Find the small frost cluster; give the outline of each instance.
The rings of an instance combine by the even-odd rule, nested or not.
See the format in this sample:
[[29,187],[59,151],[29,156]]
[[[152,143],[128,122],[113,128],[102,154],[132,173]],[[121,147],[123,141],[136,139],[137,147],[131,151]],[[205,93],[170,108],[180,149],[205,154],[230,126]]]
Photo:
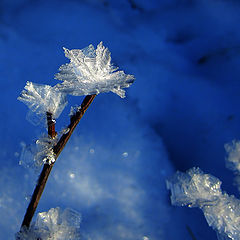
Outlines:
[[48,212],[43,212],[38,214],[36,222],[31,225],[29,229],[23,228],[16,235],[16,240],[80,240],[80,232],[79,234],[81,217],[76,211],[69,209],[61,210],[59,207],[50,209]]
[[113,67],[111,60],[111,55],[109,50],[100,42],[95,50],[92,44],[81,50],[77,49],[71,50],[64,48],[65,56],[70,59],[70,63],[65,64],[60,67],[60,71],[55,77],[63,82],[53,87],[46,85],[36,84],[28,81],[25,87],[18,99],[24,103],[29,107],[30,111],[36,113],[36,115],[43,119],[47,112],[51,113],[54,119],[58,118],[65,107],[67,103],[66,94],[78,96],[87,95],[98,94],[102,92],[107,92],[112,91],[121,97],[125,97],[125,91],[122,89],[128,87],[133,83],[134,79],[133,75],[126,74],[122,71],[119,71],[117,67]]
[[235,173],[240,174],[240,142],[235,140],[231,143],[225,144],[225,149],[228,154],[228,157],[226,159],[226,163],[227,167],[235,172]]
[[173,205],[181,206],[198,207],[202,210],[209,225],[218,232],[219,239],[230,239],[235,240],[240,239],[240,201],[233,196],[228,195],[221,190],[221,181],[217,178],[209,174],[205,174],[198,168],[192,168],[185,173],[177,172],[171,179],[167,180],[167,187],[171,192],[171,201]]
[[54,119],[58,118],[61,113],[67,104],[66,94],[63,93],[59,91],[56,87],[52,87],[48,85],[42,85],[30,82],[27,82],[25,87],[25,91],[24,89],[21,94],[18,98],[18,100],[23,102],[24,103],[29,107],[30,111],[30,113],[33,112],[41,119],[45,117],[47,112],[52,114],[52,116]]
[[47,135],[46,134],[42,136],[42,137],[35,141],[35,143],[30,145],[24,145],[23,148],[20,159],[19,164],[22,165],[27,168],[31,168],[35,170],[37,172],[43,164],[51,164],[56,161],[55,160],[55,155],[53,149],[53,148],[56,144],[58,139],[57,137],[53,138],[51,138]]
[[240,141],[233,140],[231,143],[225,144],[225,149],[227,153],[226,162],[226,167],[233,171],[236,176],[234,181],[237,186],[239,193],[240,191]]

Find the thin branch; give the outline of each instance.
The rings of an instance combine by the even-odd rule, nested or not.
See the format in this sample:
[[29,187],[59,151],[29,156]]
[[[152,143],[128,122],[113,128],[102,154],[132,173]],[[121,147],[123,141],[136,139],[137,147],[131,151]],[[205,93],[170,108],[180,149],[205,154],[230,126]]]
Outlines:
[[[42,171],[39,177],[38,182],[36,186],[30,202],[24,217],[21,227],[25,227],[29,228],[31,221],[37,207],[42,194],[44,189],[50,173],[55,162],[51,164],[44,164]],[[69,126],[68,127],[69,131],[62,135],[58,142],[54,147],[53,150],[55,154],[55,160],[56,160],[65,146],[72,134],[77,125],[88,108],[96,96],[97,95],[89,95],[84,98],[84,99],[80,107],[76,113],[71,117]],[[52,114],[48,113],[47,112],[48,132],[49,136],[53,139],[56,135],[55,128],[55,121],[56,120],[52,119]]]
[[88,108],[96,96],[95,94],[93,95],[89,95],[85,97],[80,107],[76,113],[71,117],[69,126],[68,127],[68,131],[64,134],[62,136],[56,145],[53,149],[54,152],[57,158],[65,146],[72,134],[77,125]]

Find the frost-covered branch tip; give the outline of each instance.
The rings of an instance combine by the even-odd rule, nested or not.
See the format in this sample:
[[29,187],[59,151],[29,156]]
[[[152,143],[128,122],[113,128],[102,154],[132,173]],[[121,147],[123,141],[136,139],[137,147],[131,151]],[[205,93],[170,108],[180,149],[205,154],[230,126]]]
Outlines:
[[225,239],[240,240],[240,200],[235,198],[234,196],[230,196],[221,190],[221,181],[217,178],[209,174],[205,174],[198,168],[192,168],[185,173],[177,172],[171,179],[167,180],[167,187],[171,192],[171,201],[173,205],[181,206],[198,207],[202,210],[209,225],[219,233],[219,239]]
[[79,231],[80,227],[81,217],[79,213],[73,210],[69,209],[61,210],[59,207],[50,209],[48,212],[43,212],[38,214],[36,222],[31,225],[29,229],[25,227],[22,228],[21,231],[16,234],[16,240],[34,240],[38,239],[45,240],[80,240],[80,235]]
[[18,98],[18,100],[23,102],[24,103],[29,107],[30,111],[34,112],[41,119],[46,118],[46,114],[47,112],[51,113],[54,119],[58,118],[61,113],[67,104],[66,94],[59,91],[56,87],[52,87],[48,85],[43,85],[30,82],[27,82],[25,87],[21,94]]
[[119,71],[118,68],[113,66],[111,62],[111,54],[109,50],[100,42],[95,50],[94,45],[89,45],[88,47],[81,50],[77,49],[69,50],[64,47],[65,56],[70,59],[70,63],[65,64],[61,66],[59,70],[60,72],[55,75],[56,79],[63,81],[61,84],[57,84],[57,88],[62,91],[75,96],[98,94],[102,92],[107,92],[111,91],[115,93],[121,97],[125,97],[125,93],[124,88],[128,88],[132,84],[134,80],[134,76],[132,75],[125,74],[124,71]]

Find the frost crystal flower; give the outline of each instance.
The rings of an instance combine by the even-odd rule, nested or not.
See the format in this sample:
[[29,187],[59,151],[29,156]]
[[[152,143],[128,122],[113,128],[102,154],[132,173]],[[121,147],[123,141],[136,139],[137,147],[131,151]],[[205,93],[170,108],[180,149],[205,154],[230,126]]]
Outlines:
[[119,71],[117,67],[114,67],[111,63],[111,54],[109,50],[100,42],[100,43],[95,50],[92,44],[86,48],[81,50],[77,49],[69,50],[64,47],[65,56],[70,59],[70,63],[61,66],[59,73],[55,75],[56,79],[63,81],[63,83],[57,85],[57,88],[62,91],[75,96],[98,94],[102,92],[107,92],[111,91],[123,98],[125,97],[125,91],[122,89],[128,87],[132,84],[134,80],[134,76],[132,75],[125,74],[124,71]]
[[55,119],[60,115],[67,103],[66,94],[63,93],[59,91],[54,87],[47,85],[36,84],[31,82],[27,82],[25,87],[25,91],[24,89],[21,94],[18,98],[19,101],[21,101],[27,105],[31,111],[36,113],[40,118],[45,117],[47,112],[51,113],[54,119]]
[[80,240],[80,234],[79,232],[80,228],[80,224],[81,218],[79,213],[73,210],[69,209],[61,210],[59,207],[50,209],[48,212],[43,212],[38,214],[37,219],[35,223],[31,225],[29,229],[23,228],[16,235],[16,240],[34,240],[38,239],[45,240]]

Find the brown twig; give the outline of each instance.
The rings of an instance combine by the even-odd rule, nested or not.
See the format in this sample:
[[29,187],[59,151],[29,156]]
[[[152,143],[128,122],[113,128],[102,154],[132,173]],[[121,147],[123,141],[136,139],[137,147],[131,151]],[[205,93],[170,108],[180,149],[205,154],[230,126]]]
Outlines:
[[[42,171],[40,175],[36,186],[30,202],[26,211],[23,222],[21,227],[24,227],[29,228],[31,221],[37,207],[42,194],[50,173],[55,162],[51,164],[44,164]],[[84,114],[96,96],[97,95],[89,95],[84,98],[84,99],[80,107],[75,114],[71,117],[69,126],[68,127],[69,130],[65,133],[62,136],[54,147],[53,150],[55,154],[55,160],[56,160],[65,146],[67,142],[71,136],[74,130]],[[48,133],[51,138],[53,138],[56,136],[55,127],[55,120],[52,119],[52,115],[51,113],[47,113],[48,127]]]

